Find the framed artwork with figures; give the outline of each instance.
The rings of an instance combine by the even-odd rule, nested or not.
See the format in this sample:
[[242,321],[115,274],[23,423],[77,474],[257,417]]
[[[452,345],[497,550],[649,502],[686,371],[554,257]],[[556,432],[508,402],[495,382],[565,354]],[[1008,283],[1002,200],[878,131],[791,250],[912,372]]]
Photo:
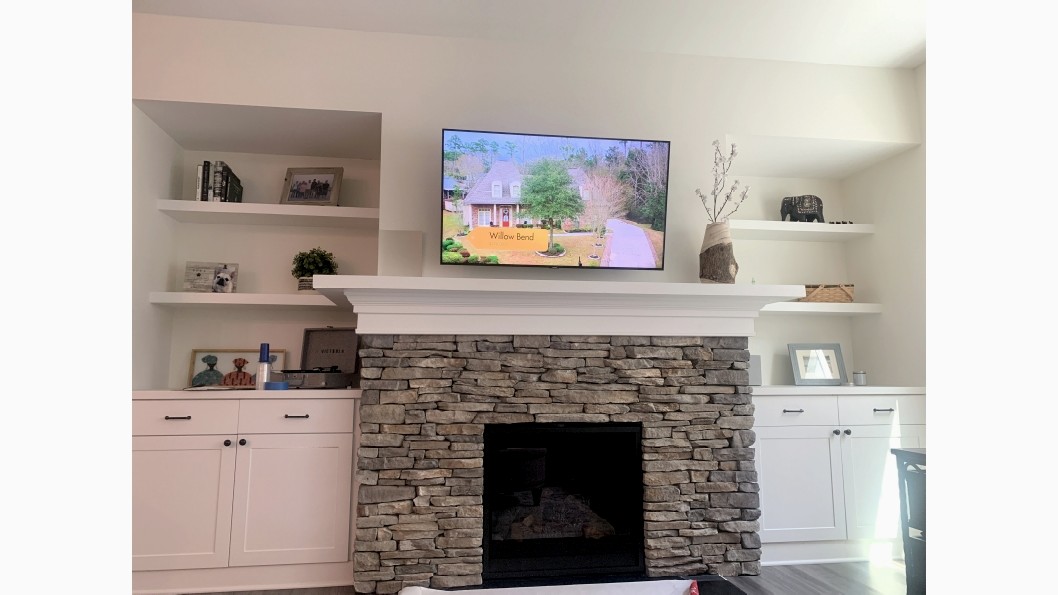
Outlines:
[[[240,388],[254,388],[260,349],[192,349],[187,385],[191,388],[223,387]],[[286,354],[284,349],[272,349],[268,352],[272,358],[272,370],[282,370],[285,366]]]

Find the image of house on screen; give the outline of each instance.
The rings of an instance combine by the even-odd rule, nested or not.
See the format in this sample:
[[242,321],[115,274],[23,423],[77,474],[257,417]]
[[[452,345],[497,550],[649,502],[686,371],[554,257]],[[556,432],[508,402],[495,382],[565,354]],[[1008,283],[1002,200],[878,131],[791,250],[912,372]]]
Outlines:
[[[521,224],[533,224],[535,220],[521,209],[521,198],[522,176],[517,165],[512,161],[495,161],[489,170],[467,193],[462,205],[462,221],[471,229],[478,227],[511,227]],[[586,174],[579,168],[571,168],[567,170],[572,180],[572,185],[582,200],[587,200],[585,188]]]

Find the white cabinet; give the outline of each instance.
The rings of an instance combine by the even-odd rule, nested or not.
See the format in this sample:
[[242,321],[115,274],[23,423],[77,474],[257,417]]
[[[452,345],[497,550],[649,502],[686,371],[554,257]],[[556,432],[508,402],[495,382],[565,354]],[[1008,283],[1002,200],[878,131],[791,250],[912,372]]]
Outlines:
[[890,389],[849,387],[772,387],[755,388],[756,427],[756,453],[761,499],[761,542],[768,543],[862,540],[895,540],[899,535],[899,504],[895,462],[889,450],[893,447],[925,447],[925,401],[922,389]]
[[[133,571],[142,571],[339,562],[349,560],[351,494],[356,400],[352,398],[316,399],[243,399],[212,400],[133,400]],[[348,395],[355,391],[335,391]]]

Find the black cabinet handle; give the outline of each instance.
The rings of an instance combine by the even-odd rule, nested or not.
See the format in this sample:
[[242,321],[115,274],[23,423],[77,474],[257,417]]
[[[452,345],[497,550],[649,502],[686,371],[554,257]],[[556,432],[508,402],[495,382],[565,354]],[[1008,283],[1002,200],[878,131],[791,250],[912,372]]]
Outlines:
[[782,412],[785,413],[804,413],[804,409],[783,409]]
[[878,412],[893,412],[896,410],[893,408],[874,408],[873,411],[877,413]]
[[832,433],[835,435],[840,435],[840,433],[841,433],[839,429],[834,429]]
[[240,439],[239,441],[239,445],[243,445],[243,446],[247,444],[247,443],[246,439]]
[[231,446],[232,443],[230,439],[226,439],[223,443],[224,446],[227,447]]
[[166,420],[191,420],[191,416],[190,415],[186,416],[168,416],[168,415],[163,418]]
[[302,415],[293,415],[285,414],[284,417],[288,419],[308,419],[309,415],[308,414]]
[[844,430],[844,432],[845,435],[850,435],[852,434],[852,430],[851,429],[848,429]]

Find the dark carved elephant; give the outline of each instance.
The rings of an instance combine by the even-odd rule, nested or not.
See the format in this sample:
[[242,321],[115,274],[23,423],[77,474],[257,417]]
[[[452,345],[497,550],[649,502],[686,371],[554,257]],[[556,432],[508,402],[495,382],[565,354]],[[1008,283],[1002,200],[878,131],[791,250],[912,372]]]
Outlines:
[[781,221],[785,221],[789,215],[790,221],[801,221],[805,222],[816,221],[824,223],[822,200],[818,196],[812,195],[803,195],[799,196],[783,197],[781,205]]

